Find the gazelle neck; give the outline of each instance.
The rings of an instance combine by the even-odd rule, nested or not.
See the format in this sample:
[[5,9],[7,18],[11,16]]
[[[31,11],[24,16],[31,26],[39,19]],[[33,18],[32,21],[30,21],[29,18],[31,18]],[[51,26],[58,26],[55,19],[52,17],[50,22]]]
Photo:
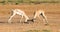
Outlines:
[[29,18],[25,13],[24,16],[26,19],[30,19]]

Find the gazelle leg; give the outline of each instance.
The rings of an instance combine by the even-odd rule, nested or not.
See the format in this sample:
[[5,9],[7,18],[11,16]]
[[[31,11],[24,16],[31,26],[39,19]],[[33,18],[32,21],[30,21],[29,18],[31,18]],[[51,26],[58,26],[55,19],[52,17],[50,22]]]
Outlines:
[[34,16],[34,20],[37,16],[37,15],[36,13]]
[[20,23],[23,17],[23,14],[20,20]]
[[[44,13],[45,12],[41,13],[41,15],[44,19],[43,20],[46,25],[47,24],[48,24],[47,18],[46,17]],[[44,21],[44,20],[45,20],[46,21]]]
[[28,19],[26,19],[25,21],[26,23]]
[[8,23],[9,23],[13,22],[11,21],[12,17],[17,13],[13,13],[13,15],[9,18]]
[[28,23],[28,18],[27,20],[26,18],[24,23]]
[[37,14],[35,14],[33,20],[34,22],[36,20]]
[[38,15],[39,20],[40,20],[40,16]]

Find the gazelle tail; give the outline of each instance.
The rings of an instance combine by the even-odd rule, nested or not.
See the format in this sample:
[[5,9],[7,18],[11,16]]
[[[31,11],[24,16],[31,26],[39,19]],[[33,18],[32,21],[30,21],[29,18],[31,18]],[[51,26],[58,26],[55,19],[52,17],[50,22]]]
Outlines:
[[42,13],[40,14],[44,19],[45,17],[44,12],[40,12]]
[[11,15],[13,15],[14,11],[14,9],[11,9]]
[[36,12],[34,10],[34,16]]

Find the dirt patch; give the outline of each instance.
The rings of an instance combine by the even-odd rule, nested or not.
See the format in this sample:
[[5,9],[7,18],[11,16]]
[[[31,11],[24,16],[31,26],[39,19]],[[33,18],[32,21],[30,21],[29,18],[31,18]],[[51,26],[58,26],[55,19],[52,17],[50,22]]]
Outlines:
[[[22,32],[32,30],[40,30],[42,32],[44,30],[48,30],[52,32],[60,32],[60,16],[59,18],[60,14],[59,16],[60,12],[60,4],[40,4],[36,5],[0,5],[0,23],[1,21],[0,26],[0,32]],[[40,20],[37,16],[37,19],[34,23],[30,22],[29,24],[21,23],[16,23],[19,22],[20,18],[20,16],[18,15],[14,16],[12,20],[14,22],[12,24],[8,24],[7,22],[9,18],[11,15],[11,9],[22,9],[20,10],[25,11],[26,14],[31,18],[34,16],[34,14],[33,16],[34,11],[38,11],[40,9],[44,10],[49,22],[49,25],[47,26],[45,26],[42,20],[42,17]]]

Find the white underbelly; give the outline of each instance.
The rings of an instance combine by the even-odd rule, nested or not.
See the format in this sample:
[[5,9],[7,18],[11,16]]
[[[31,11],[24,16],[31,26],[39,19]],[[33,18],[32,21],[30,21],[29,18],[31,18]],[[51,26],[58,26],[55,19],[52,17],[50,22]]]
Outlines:
[[24,13],[16,12],[16,14],[20,15],[24,15],[22,14]]

